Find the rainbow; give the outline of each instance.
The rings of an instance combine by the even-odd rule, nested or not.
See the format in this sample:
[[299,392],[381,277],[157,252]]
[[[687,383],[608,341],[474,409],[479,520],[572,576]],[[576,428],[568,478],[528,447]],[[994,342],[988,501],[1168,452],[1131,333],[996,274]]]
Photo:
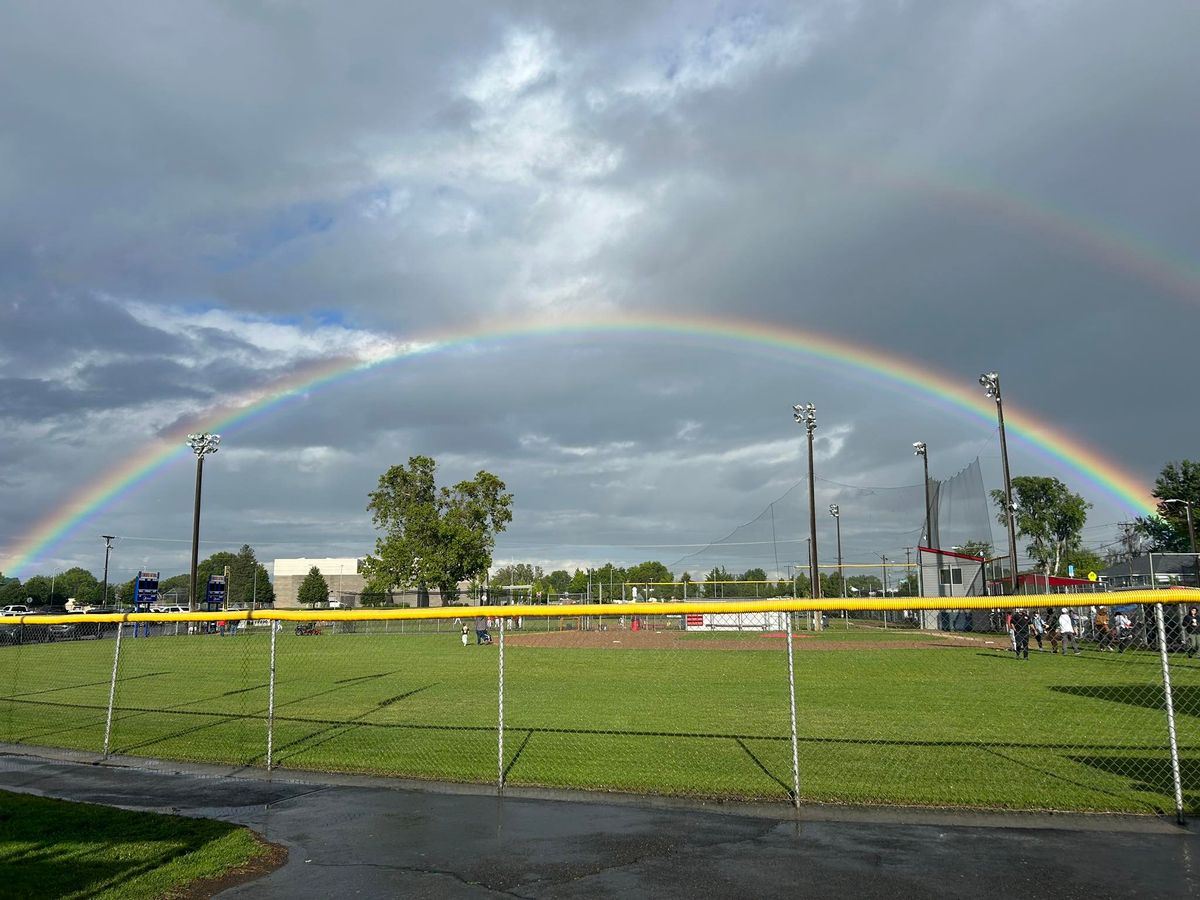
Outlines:
[[[184,442],[187,432],[238,430],[320,389],[404,361],[478,344],[560,336],[649,335],[671,338],[703,338],[773,349],[848,368],[896,389],[907,388],[937,400],[991,426],[995,421],[995,408],[970,377],[951,377],[890,352],[830,335],[750,321],[707,316],[625,313],[597,318],[583,317],[551,321],[527,319],[493,322],[457,332],[445,332],[395,344],[368,357],[330,359],[280,379],[162,432],[158,440],[82,489],[36,524],[25,539],[4,554],[0,571],[19,576],[104,509],[111,507],[168,465],[188,455]],[[1011,406],[1005,412],[1009,432],[1052,461],[1076,473],[1135,513],[1148,514],[1156,507],[1143,481],[1061,430]]]

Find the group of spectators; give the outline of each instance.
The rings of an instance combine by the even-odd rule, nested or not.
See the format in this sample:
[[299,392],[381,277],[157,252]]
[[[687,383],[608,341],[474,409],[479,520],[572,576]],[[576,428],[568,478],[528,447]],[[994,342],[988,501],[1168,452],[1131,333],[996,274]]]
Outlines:
[[[1079,617],[1068,608],[1064,606],[1058,614],[1049,609],[1031,612],[1021,607],[1006,615],[1006,625],[1010,638],[1011,649],[1018,658],[1028,659],[1030,637],[1035,640],[1039,651],[1045,651],[1045,643],[1049,643],[1051,652],[1056,654],[1061,646],[1062,655],[1067,655],[1069,646],[1074,655],[1080,655],[1078,638],[1082,629]],[[1136,636],[1134,622],[1123,610],[1118,610],[1110,617],[1108,607],[1101,606],[1093,611],[1091,622],[1092,637],[1097,642],[1097,650],[1122,653],[1133,644]],[[1186,653],[1189,658],[1200,655],[1200,616],[1193,606],[1183,620],[1183,630],[1186,641]]]

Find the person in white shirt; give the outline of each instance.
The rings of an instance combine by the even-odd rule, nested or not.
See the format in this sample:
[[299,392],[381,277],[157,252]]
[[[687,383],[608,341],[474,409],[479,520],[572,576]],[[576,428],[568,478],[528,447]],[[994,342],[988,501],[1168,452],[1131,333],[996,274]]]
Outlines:
[[1076,636],[1074,624],[1073,620],[1068,609],[1064,607],[1059,618],[1059,628],[1062,638],[1062,653],[1066,656],[1068,643],[1072,645],[1073,651],[1075,655],[1080,655],[1079,645]]
[[1132,620],[1123,612],[1118,612],[1113,619],[1114,628],[1116,633],[1117,645],[1117,649],[1119,653],[1123,653],[1128,646],[1132,643],[1134,632]]

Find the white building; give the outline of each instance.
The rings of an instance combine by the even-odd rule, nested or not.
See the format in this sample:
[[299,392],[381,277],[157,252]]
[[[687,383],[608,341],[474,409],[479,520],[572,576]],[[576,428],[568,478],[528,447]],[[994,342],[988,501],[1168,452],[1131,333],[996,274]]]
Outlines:
[[365,590],[366,584],[362,572],[363,558],[297,558],[293,559],[277,559],[273,561],[273,583],[276,597],[275,608],[299,608],[298,594],[301,583],[314,566],[322,573],[330,589],[330,601],[336,600],[343,606],[358,605],[353,600]]

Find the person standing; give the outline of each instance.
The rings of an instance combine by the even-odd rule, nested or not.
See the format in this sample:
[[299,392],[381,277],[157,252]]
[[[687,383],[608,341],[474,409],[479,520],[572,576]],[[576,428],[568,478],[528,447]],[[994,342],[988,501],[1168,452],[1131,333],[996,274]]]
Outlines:
[[1186,655],[1189,659],[1196,655],[1200,655],[1200,617],[1197,612],[1197,607],[1193,606],[1184,618],[1183,625],[1187,644]]
[[467,624],[463,623],[461,627],[461,642],[464,647],[468,646],[469,640],[469,630]]
[[1072,647],[1074,655],[1080,655],[1080,652],[1073,620],[1068,609],[1064,606],[1058,620],[1059,630],[1061,634],[1062,642],[1062,651],[1063,655],[1067,655],[1068,642]]
[[1058,620],[1053,613],[1051,609],[1047,608],[1045,615],[1046,626],[1052,654],[1057,654],[1059,649],[1060,639],[1058,624]]
[[1035,639],[1037,643],[1039,652],[1044,652],[1043,637],[1046,631],[1046,623],[1040,611],[1035,611],[1031,621]]
[[1123,653],[1128,646],[1132,643],[1134,635],[1134,626],[1132,621],[1125,612],[1122,610],[1117,612],[1113,618],[1113,625],[1116,633],[1117,653]]
[[1031,619],[1025,609],[1019,608],[1012,613],[1011,622],[1014,647],[1014,653],[1018,659],[1028,659],[1029,653],[1029,642]]
[[485,637],[487,634],[487,626],[488,628],[487,618],[479,614],[475,619],[475,623],[476,641],[477,645],[485,643]]
[[1110,630],[1109,613],[1107,607],[1101,605],[1098,609],[1094,619],[1095,630],[1098,643],[1098,649],[1108,651],[1113,650]]

